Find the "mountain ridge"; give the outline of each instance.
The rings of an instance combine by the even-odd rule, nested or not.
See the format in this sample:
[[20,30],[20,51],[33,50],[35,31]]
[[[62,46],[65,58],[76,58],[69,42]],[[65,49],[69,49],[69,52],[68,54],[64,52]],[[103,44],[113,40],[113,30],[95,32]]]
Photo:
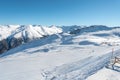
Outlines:
[[[103,25],[99,25],[85,26],[79,26],[75,25],[71,26],[53,26],[55,25],[47,27],[39,25],[7,25],[5,26],[0,26],[0,53],[2,53],[16,47],[20,45],[34,40],[43,38],[54,34],[65,33],[72,35],[79,35],[92,33],[102,31],[104,32],[111,31],[111,33],[108,32],[108,33],[99,34],[100,33],[96,34],[92,34],[92,35],[100,37],[101,35],[101,38],[103,34],[103,36],[106,35],[107,37],[107,34],[109,35],[110,34],[120,37],[120,27],[108,27]],[[67,44],[65,43],[64,42],[63,40],[63,43],[64,44]],[[6,33],[4,32],[7,31]],[[70,43],[72,42],[67,42]],[[89,42],[92,43],[94,42]]]
[[[0,47],[1,45],[0,49],[0,53],[1,53],[10,49],[18,46],[24,43],[30,42],[30,41],[42,38],[53,34],[61,33],[63,31],[59,28],[55,27],[44,27],[37,25],[39,26],[27,25],[29,26],[18,25],[20,26],[16,25],[18,26],[12,26],[14,27],[10,26],[0,27],[1,31],[0,36],[1,34],[0,39]],[[9,30],[8,31],[5,35],[5,30]]]

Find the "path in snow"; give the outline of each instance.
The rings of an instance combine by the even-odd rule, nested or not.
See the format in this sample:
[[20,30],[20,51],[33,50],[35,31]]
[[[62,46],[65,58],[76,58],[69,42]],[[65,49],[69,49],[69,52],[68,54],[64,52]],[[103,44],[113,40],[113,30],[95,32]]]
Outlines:
[[[44,70],[42,74],[44,78],[44,80],[84,80],[89,76],[95,73],[99,70],[103,68],[108,62],[109,64],[109,62],[111,58],[112,52],[108,53],[104,55],[95,57],[89,57],[83,60],[82,60],[68,64],[65,64],[61,66],[56,67],[50,70],[45,71]],[[118,51],[115,51],[114,56],[120,55],[120,50],[116,50]]]

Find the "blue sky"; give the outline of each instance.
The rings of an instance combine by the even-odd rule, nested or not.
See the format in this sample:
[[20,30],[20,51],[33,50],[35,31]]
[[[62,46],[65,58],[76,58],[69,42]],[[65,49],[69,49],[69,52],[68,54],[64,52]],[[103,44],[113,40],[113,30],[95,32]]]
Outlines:
[[0,24],[33,24],[50,25],[101,25],[116,26],[120,26],[120,0],[0,0]]

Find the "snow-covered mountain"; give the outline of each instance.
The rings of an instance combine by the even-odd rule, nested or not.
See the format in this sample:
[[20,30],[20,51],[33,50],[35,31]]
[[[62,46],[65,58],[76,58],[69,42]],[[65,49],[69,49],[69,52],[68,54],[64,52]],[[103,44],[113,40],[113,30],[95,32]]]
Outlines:
[[[109,70],[105,68],[106,64],[108,64],[111,58],[111,57],[120,55],[120,47],[119,49],[120,43],[120,28],[118,27],[110,27],[99,25],[95,25],[87,27],[85,26],[66,26],[58,27],[52,26],[48,27],[44,27],[37,25],[22,26],[18,25],[15,26],[11,25],[7,26],[1,27],[1,40],[2,40],[0,45],[8,45],[7,48],[14,47],[16,47],[15,48],[8,50],[10,51],[5,52],[0,55],[0,80],[95,80],[100,79],[105,80],[114,75],[114,76],[116,80],[120,80],[118,77],[120,76],[120,73],[112,70]],[[100,78],[102,73],[104,75],[108,74],[108,76],[104,76],[103,78]],[[5,33],[5,30],[8,30],[9,35]]]
[[23,25],[7,25],[5,26],[0,26],[0,53],[4,52],[5,51],[20,45],[24,43],[29,42],[33,40],[39,39],[53,34],[61,33],[62,31],[61,29],[54,26],[49,27],[45,27],[38,25],[27,25],[29,26]]
[[[45,27],[38,25],[8,25],[2,26],[1,24],[0,29],[0,53],[2,53],[8,50],[18,46],[24,43],[29,42],[33,40],[39,39],[42,38],[46,38],[44,37],[49,36],[54,34],[63,33],[67,33],[73,35],[80,35],[87,34],[89,35],[91,33],[95,33],[91,35],[96,36],[99,38],[100,36],[103,37],[107,36],[111,37],[112,36],[116,36],[120,37],[120,28],[118,27],[109,27],[101,25],[95,25],[86,27],[88,26],[76,26],[78,25],[68,26],[57,27],[55,26]],[[98,31],[102,31],[101,33],[97,33]],[[89,41],[84,41],[86,42],[82,42],[83,44]]]
[[[81,43],[80,41],[79,44],[83,45],[87,44],[91,44],[98,45],[104,43],[102,44],[106,43],[110,45],[111,45],[111,39],[112,41],[112,38],[116,39],[112,44],[117,43],[115,42],[119,42],[120,32],[120,27],[109,27],[101,25],[97,25],[87,26],[89,27],[85,26],[79,26],[75,25],[71,26],[60,26],[62,27],[51,26],[47,27],[39,25],[3,25],[5,26],[0,25],[0,53],[2,53],[18,46],[25,43],[35,40],[47,37],[51,35],[56,34],[62,33],[59,37],[61,36],[64,37],[61,40],[62,44],[72,43],[72,39],[79,34],[82,39],[83,37],[84,38],[83,42],[81,38]],[[66,35],[63,36],[62,34],[67,34],[68,37],[69,35],[69,41],[66,40]],[[95,43],[96,39],[95,41],[96,37],[98,41],[96,42]],[[70,37],[72,36],[74,36],[74,37]]]

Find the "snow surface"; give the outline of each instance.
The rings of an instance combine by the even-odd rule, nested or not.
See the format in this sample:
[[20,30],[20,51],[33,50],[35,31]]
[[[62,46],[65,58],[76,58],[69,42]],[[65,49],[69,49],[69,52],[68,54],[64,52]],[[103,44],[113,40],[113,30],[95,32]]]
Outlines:
[[62,29],[54,26],[49,27],[45,27],[38,25],[8,25],[4,26],[0,26],[0,54],[7,51],[20,45],[25,43],[30,42],[30,41],[39,39],[44,38],[51,35],[55,34],[62,33]]
[[16,38],[20,38],[24,37],[25,39],[25,37],[32,38],[38,38],[42,37],[46,35],[50,35],[60,33],[62,32],[62,29],[58,28],[54,26],[49,27],[45,27],[38,25],[32,26],[34,25],[8,25],[4,26],[0,25],[0,40],[13,37]]
[[[119,55],[120,55],[120,47],[119,49],[120,41],[120,37],[117,35],[112,33],[115,31],[118,35],[119,30],[120,29],[111,29],[113,30],[101,31],[92,32],[88,32],[81,34],[75,34],[77,35],[67,33],[65,32],[58,34],[54,34],[50,36],[41,39],[35,40],[19,46],[6,52],[1,55],[0,56],[0,80],[105,80],[109,79],[114,80],[119,80],[120,73],[112,70],[109,70],[103,67],[110,61],[112,55],[112,51],[114,47],[114,56]],[[102,78],[102,74],[107,75],[103,77]],[[32,30],[28,26],[28,30]],[[34,36],[38,35],[36,32],[36,34],[32,36]],[[53,25],[52,27],[56,29]],[[114,77],[115,78],[110,78],[110,77]],[[48,33],[47,30],[46,33]],[[32,33],[29,34],[32,35]]]
[[87,78],[86,80],[120,80],[120,72],[119,72],[112,70],[104,68],[102,69],[95,74]]
[[[76,47],[77,45],[72,46],[68,45],[70,46],[55,46],[59,49],[55,50],[50,49],[50,51],[48,52],[40,51],[40,47],[30,48],[24,50],[23,48],[19,53],[19,51],[14,54],[12,54],[8,56],[2,57],[0,60],[0,80],[34,80],[42,80],[46,79],[41,75],[45,72],[49,71],[49,69],[52,74],[56,73],[56,75],[63,74],[61,75],[67,74],[69,78],[68,79],[75,80],[74,78],[72,79],[71,75],[76,75],[78,75],[79,72],[77,73],[72,72],[72,71],[77,71],[81,70],[81,68],[86,66],[87,69],[89,67],[85,64],[88,64],[93,63],[96,59],[95,57],[95,60],[92,56],[104,55],[103,54],[102,52],[110,52],[112,47],[108,47],[102,48],[104,47],[98,47],[98,48],[93,46],[85,47]],[[12,50],[9,52],[13,53],[14,51]],[[58,77],[57,79],[60,80],[58,79],[62,80],[62,79]],[[99,54],[96,53],[100,52],[99,53]],[[94,49],[94,53],[93,51]],[[91,60],[92,58],[92,62]],[[66,78],[65,76],[64,78]],[[48,80],[50,80],[49,78]]]

